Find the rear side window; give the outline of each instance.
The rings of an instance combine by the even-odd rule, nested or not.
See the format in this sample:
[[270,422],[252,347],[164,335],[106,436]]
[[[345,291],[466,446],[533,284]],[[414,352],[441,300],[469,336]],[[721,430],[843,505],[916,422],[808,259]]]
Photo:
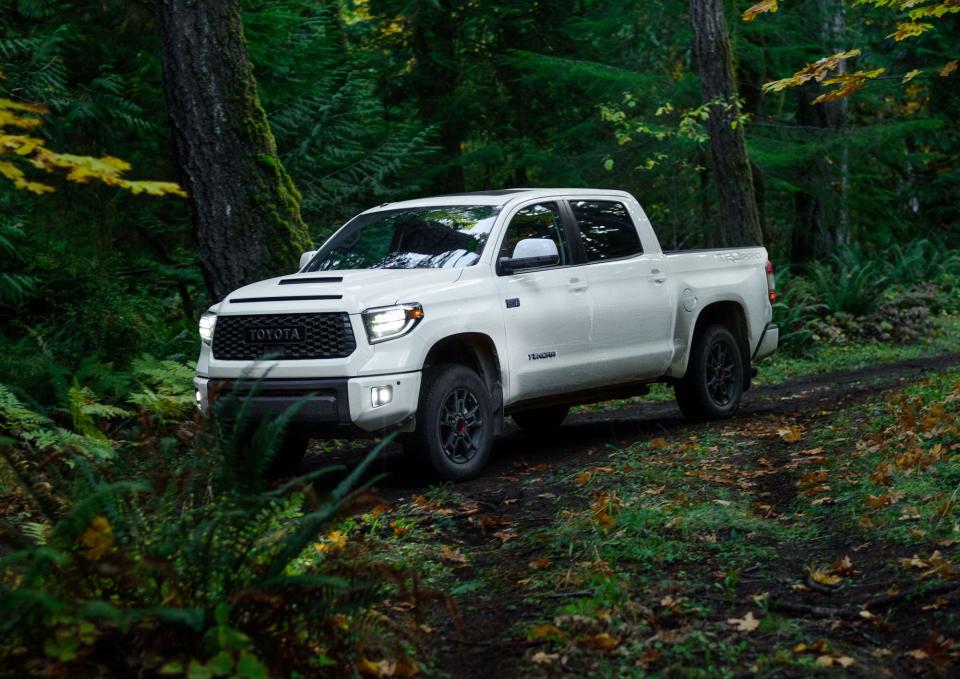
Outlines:
[[591,201],[569,201],[578,225],[581,240],[588,262],[600,261],[621,258],[643,253],[638,233],[636,228],[623,204],[615,201]]

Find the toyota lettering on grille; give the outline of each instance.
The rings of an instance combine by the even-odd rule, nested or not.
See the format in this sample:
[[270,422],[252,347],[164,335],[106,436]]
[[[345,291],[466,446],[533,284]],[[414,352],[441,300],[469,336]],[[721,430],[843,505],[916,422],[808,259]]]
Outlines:
[[255,327],[247,328],[245,332],[246,341],[249,343],[260,344],[286,344],[303,342],[305,338],[305,330],[304,326],[289,326],[285,327]]

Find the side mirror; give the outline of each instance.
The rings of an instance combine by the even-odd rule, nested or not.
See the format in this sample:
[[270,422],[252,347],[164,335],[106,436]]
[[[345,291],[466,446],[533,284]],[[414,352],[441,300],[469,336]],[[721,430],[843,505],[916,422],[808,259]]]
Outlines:
[[555,241],[549,239],[535,238],[528,238],[518,242],[514,249],[512,257],[508,258],[504,257],[499,260],[499,266],[504,273],[511,274],[521,270],[556,265],[561,261]]
[[316,250],[303,253],[300,257],[298,270],[302,270],[310,261],[317,254]]

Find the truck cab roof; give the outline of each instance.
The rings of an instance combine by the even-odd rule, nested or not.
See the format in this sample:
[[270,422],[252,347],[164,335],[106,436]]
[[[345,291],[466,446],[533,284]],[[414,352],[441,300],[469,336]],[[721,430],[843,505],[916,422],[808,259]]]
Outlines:
[[574,188],[510,188],[500,190],[471,192],[441,195],[382,204],[366,212],[441,205],[493,205],[500,206],[529,199],[584,196],[606,196],[624,198],[631,198],[628,192],[606,189]]

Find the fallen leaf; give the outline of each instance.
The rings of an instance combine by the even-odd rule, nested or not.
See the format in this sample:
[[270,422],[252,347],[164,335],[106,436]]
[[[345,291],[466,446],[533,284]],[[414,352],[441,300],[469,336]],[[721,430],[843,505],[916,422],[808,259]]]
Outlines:
[[848,556],[845,555],[837,558],[830,567],[830,572],[836,575],[845,576],[853,575],[855,572],[854,566],[851,560]]
[[527,634],[528,639],[535,641],[554,639],[562,641],[567,637],[557,626],[550,624],[539,624],[528,629]]
[[669,443],[664,437],[658,437],[653,439],[649,442],[649,446],[655,450],[663,450],[669,447]]
[[825,586],[836,586],[842,580],[841,576],[818,569],[810,569],[808,575],[812,581]]
[[90,527],[85,530],[80,536],[80,541],[87,549],[85,553],[86,558],[92,560],[99,560],[114,547],[114,536],[112,528],[107,518],[101,515],[97,515],[92,518]]
[[454,549],[444,545],[440,548],[440,555],[444,560],[460,564],[467,564],[468,562],[466,556],[458,549]]
[[559,659],[559,654],[550,654],[543,651],[538,651],[531,657],[531,661],[536,664],[550,664]]
[[777,433],[784,442],[797,442],[801,440],[803,435],[802,428],[795,426],[778,429]]
[[530,562],[529,562],[528,566],[534,570],[540,570],[546,568],[550,565],[550,560],[548,556],[543,556]]
[[608,633],[604,632],[598,634],[586,636],[578,638],[576,643],[581,647],[592,648],[599,650],[611,650],[615,648],[619,645],[619,640]]
[[737,631],[748,632],[756,630],[759,625],[760,621],[754,617],[752,612],[748,611],[746,615],[742,618],[731,618],[727,619],[727,623],[734,627]]

